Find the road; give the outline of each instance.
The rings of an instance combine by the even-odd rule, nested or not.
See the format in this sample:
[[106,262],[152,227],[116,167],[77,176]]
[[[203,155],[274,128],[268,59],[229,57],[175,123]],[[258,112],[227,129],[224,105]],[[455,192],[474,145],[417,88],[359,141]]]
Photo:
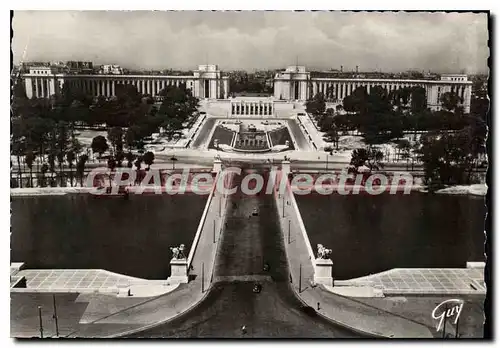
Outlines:
[[216,120],[215,118],[207,118],[201,129],[199,131],[197,136],[191,145],[192,148],[199,148],[199,147],[207,142],[212,130]]
[[300,150],[304,151],[311,150],[311,147],[308,142],[300,128],[296,120],[288,120],[288,125],[293,137],[294,138],[299,149]]
[[[289,287],[289,276],[286,257],[276,216],[276,208],[271,195],[246,196],[239,192],[231,196],[226,229],[217,255],[214,276],[214,284],[207,298],[196,307],[174,321],[132,336],[135,337],[172,337],[187,338],[191,337],[222,338],[314,338],[357,337],[354,333],[337,326],[316,315],[315,311],[303,306]],[[262,286],[262,292],[258,294],[252,292],[255,281],[250,279],[259,279]],[[264,262],[271,266],[269,271],[263,271]],[[251,216],[255,208],[259,211],[259,216]],[[242,326],[246,326],[246,333],[241,330]],[[237,280],[227,281],[228,277]]]

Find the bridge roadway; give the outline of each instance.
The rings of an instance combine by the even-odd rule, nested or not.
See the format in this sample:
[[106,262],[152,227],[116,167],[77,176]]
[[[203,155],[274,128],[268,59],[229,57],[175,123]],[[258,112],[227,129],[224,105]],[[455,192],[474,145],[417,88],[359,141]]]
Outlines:
[[[320,317],[310,308],[305,308],[290,289],[288,267],[276,214],[276,208],[272,195],[247,196],[239,192],[231,196],[226,228],[216,259],[213,285],[207,297],[199,304],[176,320],[134,335],[133,337],[167,337],[190,338],[196,337],[219,338],[330,338],[358,337],[357,334],[335,325]],[[257,294],[252,291],[256,280],[262,285],[262,292]],[[251,214],[256,207],[260,213],[257,217]],[[262,269],[265,262],[269,264],[269,272]],[[246,333],[241,330],[242,326],[246,326]]]

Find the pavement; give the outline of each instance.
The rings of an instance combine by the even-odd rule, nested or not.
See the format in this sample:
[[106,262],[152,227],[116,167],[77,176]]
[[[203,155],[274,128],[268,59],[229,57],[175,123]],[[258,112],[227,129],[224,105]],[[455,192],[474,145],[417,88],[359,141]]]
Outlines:
[[463,295],[486,295],[486,288],[484,282],[484,265],[483,267],[465,268],[427,268],[393,269],[383,272],[363,277],[335,282],[335,287],[328,289],[332,291],[340,286],[370,286],[380,290],[386,295],[454,295],[458,294]]
[[57,293],[101,293],[119,295],[126,292],[130,289],[130,296],[137,297],[151,297],[165,294],[174,290],[179,284],[171,284],[165,280],[149,280],[137,278],[115,273],[100,269],[83,269],[45,270],[27,269],[16,272],[16,278],[26,277],[26,288],[11,288],[11,292],[34,292]]

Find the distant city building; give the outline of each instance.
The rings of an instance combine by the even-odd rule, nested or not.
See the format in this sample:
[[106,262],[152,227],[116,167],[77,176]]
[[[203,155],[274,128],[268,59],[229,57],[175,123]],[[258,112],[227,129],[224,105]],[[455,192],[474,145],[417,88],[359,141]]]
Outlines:
[[468,76],[465,74],[442,74],[441,76],[441,80],[444,81],[466,81],[468,80]]
[[89,73],[89,74],[93,73],[93,63],[89,61],[67,61],[65,65],[66,68],[69,73]]
[[118,65],[102,65],[99,71],[100,74],[105,74],[122,75],[124,72],[122,68]]

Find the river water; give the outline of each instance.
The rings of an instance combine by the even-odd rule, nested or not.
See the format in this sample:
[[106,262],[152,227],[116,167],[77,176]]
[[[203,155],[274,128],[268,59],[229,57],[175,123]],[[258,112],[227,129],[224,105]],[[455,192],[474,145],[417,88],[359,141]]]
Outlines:
[[484,222],[486,210],[483,197],[452,195],[436,195],[420,193],[413,193],[409,195],[399,195],[382,194],[377,196],[367,195],[315,195],[295,196],[314,252],[318,243],[332,250],[333,269],[335,279],[348,279],[379,272],[393,268],[465,267],[467,261],[484,261]]
[[[67,196],[12,197],[11,258],[12,262],[25,262],[28,268],[98,268],[147,279],[164,279],[170,275],[169,261],[171,256],[169,248],[184,243],[189,251],[208,196],[188,195],[169,196],[165,195],[131,196],[129,200],[118,198],[100,198],[84,195],[65,195]],[[399,267],[464,267],[467,261],[483,261],[485,209],[483,197],[413,193],[409,195],[336,195],[324,196],[317,194],[296,197],[313,249],[320,243],[333,250],[334,273],[335,279],[348,279]]]
[[208,196],[190,194],[169,196],[165,195],[130,195],[129,200],[116,197],[106,198],[80,194],[59,196],[13,197],[11,207],[11,262],[25,262],[28,268],[59,268],[63,269],[80,268],[99,268],[123,274],[150,279],[164,279],[170,275],[169,263],[171,256],[170,247],[185,244],[188,251],[192,242]]

